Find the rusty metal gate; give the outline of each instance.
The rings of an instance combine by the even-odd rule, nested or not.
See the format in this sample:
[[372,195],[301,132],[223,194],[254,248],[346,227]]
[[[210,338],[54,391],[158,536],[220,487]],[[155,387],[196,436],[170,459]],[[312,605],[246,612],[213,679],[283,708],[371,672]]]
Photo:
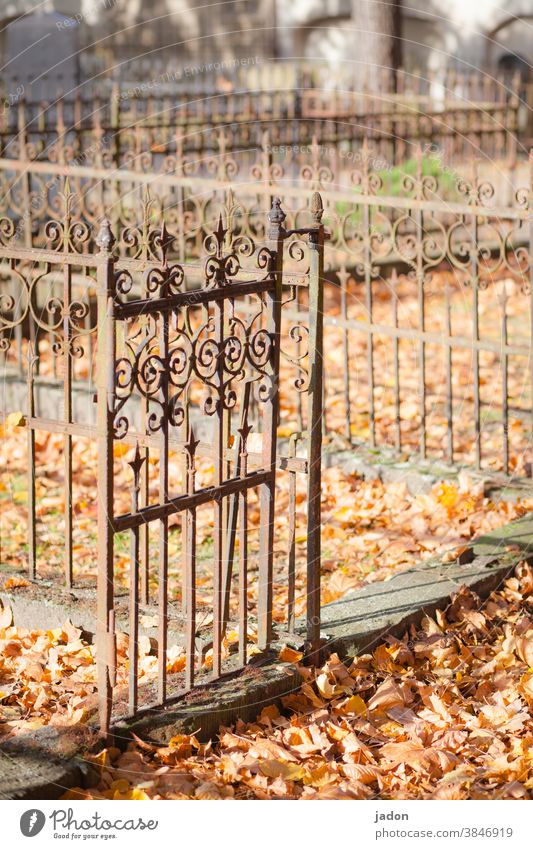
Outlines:
[[[95,239],[89,227],[73,215],[74,197],[66,184],[62,217],[48,223],[43,248],[18,247],[14,223],[2,218],[0,242],[0,349],[4,372],[3,416],[16,409],[24,412],[19,424],[27,430],[27,472],[28,574],[31,580],[55,579],[39,554],[39,478],[36,460],[36,433],[61,434],[64,465],[64,583],[69,590],[91,590],[77,570],[72,446],[80,439],[97,442],[97,665],[100,726],[105,733],[116,719],[177,699],[196,685],[242,669],[252,653],[267,651],[277,631],[303,633],[311,660],[320,646],[320,462],[322,423],[322,299],[324,235],[321,196],[311,197],[311,227],[284,229],[285,214],[276,198],[268,216],[268,231],[254,241],[248,233],[235,234],[222,219],[205,244],[206,261],[176,264],[175,244],[164,224],[145,215],[143,221],[119,234],[130,247],[130,257],[117,257],[109,220],[102,221]],[[284,443],[279,433],[280,400],[298,396],[297,430]],[[288,480],[288,536],[280,543],[275,535],[277,483]],[[140,643],[148,641],[142,619],[148,613],[157,623],[150,647],[150,674],[141,674]],[[304,481],[305,533],[297,532],[298,481]],[[114,481],[120,463],[129,467],[130,493]],[[15,388],[25,385],[25,400],[5,392],[12,375]],[[272,594],[281,581],[282,591],[275,627]],[[178,662],[168,634],[184,643]],[[299,319],[289,318],[294,303],[301,305]],[[53,400],[46,413],[41,402],[48,394]],[[228,647],[228,628],[239,637]],[[169,531],[178,522],[182,534]],[[205,539],[213,532],[208,554]],[[128,563],[122,574],[117,561]]]
[[[238,574],[238,652],[231,668],[246,664],[248,653],[248,504],[251,492],[256,492],[259,517],[257,647],[264,651],[271,644],[278,417],[280,392],[280,341],[284,278],[283,257],[285,240],[309,236],[309,357],[307,429],[308,458],[307,621],[308,649],[311,657],[318,648],[320,616],[320,454],[322,393],[321,286],[323,255],[322,201],[317,194],[312,202],[313,228],[284,230],[284,214],[276,198],[269,215],[268,245],[257,249],[248,236],[226,247],[227,231],[221,218],[214,234],[205,241],[208,255],[203,267],[172,264],[168,256],[169,237],[164,227],[154,235],[160,252],[158,262],[117,260],[111,255],[114,241],[108,220],[103,223],[97,239],[104,261],[98,293],[98,614],[98,672],[101,726],[105,731],[111,725],[116,668],[114,566],[114,535],[130,532],[129,618],[129,687],[127,713],[134,716],[140,708],[160,706],[193,688],[207,650],[211,655],[211,678],[222,675],[222,643],[228,623],[233,570]],[[169,518],[180,516],[182,573],[181,618],[185,648],[185,670],[170,694],[168,683],[167,654],[169,623]],[[157,529],[157,692],[139,698],[139,604],[149,599],[148,537]],[[212,622],[208,639],[199,640],[197,616],[197,513],[208,505],[213,511],[212,591]],[[128,436],[136,441],[130,510],[117,512],[113,489],[114,446]],[[150,497],[146,468],[154,458],[158,466],[157,492]],[[202,481],[198,480],[198,458],[208,456],[213,464]],[[180,483],[170,475],[172,449],[179,454]],[[258,431],[261,446],[253,453],[248,446],[252,429]],[[132,419],[139,416],[134,400],[140,405],[140,428],[132,435]]]

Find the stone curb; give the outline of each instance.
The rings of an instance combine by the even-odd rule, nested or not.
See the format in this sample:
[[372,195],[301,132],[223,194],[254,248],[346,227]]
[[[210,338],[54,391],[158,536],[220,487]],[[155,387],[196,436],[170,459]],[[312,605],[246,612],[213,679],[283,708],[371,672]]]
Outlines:
[[282,697],[298,690],[302,682],[301,676],[295,666],[285,663],[270,661],[269,665],[261,667],[247,667],[240,675],[190,693],[173,706],[147,712],[137,719],[117,723],[113,728],[117,745],[121,746],[133,733],[145,740],[159,744],[167,744],[172,737],[181,734],[195,734],[201,741],[206,741],[218,733],[220,726],[228,726],[240,719],[245,722],[253,721],[265,706],[281,703]]
[[482,484],[485,496],[507,501],[531,496],[531,481],[523,478],[512,479],[489,471],[478,471],[469,466],[458,466],[410,457],[403,460],[391,449],[385,446],[373,449],[364,444],[356,444],[349,448],[326,451],[323,455],[323,464],[325,468],[339,468],[344,474],[356,474],[366,480],[378,479],[385,483],[404,482],[411,496],[429,492],[434,485],[444,480],[451,481],[457,480],[462,470],[473,480]]
[[85,759],[83,754],[95,749],[96,734],[83,726],[60,728],[48,726],[11,738],[0,745],[0,799],[55,799],[60,797],[70,788],[75,786],[88,787],[90,780],[94,773],[94,768]]
[[322,608],[321,629],[326,639],[325,650],[334,651],[349,656],[370,650],[388,633],[400,637],[410,625],[418,623],[424,614],[433,615],[437,609],[444,609],[449,603],[450,597],[462,586],[466,586],[484,599],[508,577],[521,560],[533,560],[533,517],[528,516],[477,538],[458,560],[447,563],[434,560],[396,575],[387,581],[370,584]]
[[[0,603],[11,608],[17,626],[30,629],[37,627],[45,629],[55,629],[60,627],[69,619],[77,627],[82,629],[86,639],[94,640],[96,631],[96,593],[94,589],[74,587],[70,590],[37,581],[27,587],[0,590]],[[116,596],[116,630],[128,633],[128,603],[126,594]],[[183,642],[183,633],[180,629],[181,619],[178,614],[178,605],[171,604],[169,612],[169,625],[168,634],[169,642]],[[157,638],[157,627],[144,627],[141,621],[139,628],[139,635]],[[151,605],[141,608],[141,617],[145,614],[152,617],[157,614],[157,608]],[[0,573],[0,577],[21,574],[15,571],[3,568]]]

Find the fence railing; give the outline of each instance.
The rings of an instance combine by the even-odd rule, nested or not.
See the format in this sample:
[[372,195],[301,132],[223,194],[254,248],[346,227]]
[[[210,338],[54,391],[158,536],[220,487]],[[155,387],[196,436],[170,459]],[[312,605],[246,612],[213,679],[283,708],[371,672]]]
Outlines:
[[251,148],[260,148],[263,131],[270,130],[272,143],[286,147],[309,146],[314,138],[319,145],[331,147],[330,161],[350,144],[361,145],[365,138],[374,146],[377,156],[394,166],[402,163],[417,144],[438,148],[446,158],[466,158],[479,153],[491,159],[515,163],[518,152],[522,115],[520,79],[500,81],[487,76],[463,76],[451,73],[437,86],[436,81],[400,73],[399,91],[391,92],[388,85],[378,90],[363,85],[360,89],[304,86],[277,86],[264,90],[251,84],[247,89],[223,91],[205,89],[181,91],[156,83],[146,88],[115,84],[107,94],[90,87],[76,90],[48,102],[31,101],[29,90],[13,101],[7,99],[5,109],[0,112],[0,155],[28,159],[49,159],[59,162],[92,162],[95,154],[116,167],[144,153],[172,156],[181,150],[188,154],[218,153],[222,143],[226,151],[240,151],[242,156]]
[[[106,212],[117,235],[116,250],[127,259],[146,260],[150,250],[150,229],[164,215],[172,257],[180,262],[196,260],[219,215],[234,238],[264,239],[264,217],[275,196],[282,197],[289,228],[295,229],[306,215],[309,191],[320,190],[325,198],[324,219],[330,235],[325,248],[326,299],[324,322],[328,339],[343,352],[339,359],[328,344],[325,361],[327,410],[326,429],[330,439],[365,440],[402,452],[508,473],[530,475],[528,430],[531,413],[529,382],[518,377],[530,371],[530,329],[524,318],[529,310],[531,183],[518,190],[503,178],[496,187],[486,178],[483,163],[468,170],[445,169],[433,176],[420,149],[410,173],[381,171],[368,145],[358,151],[358,161],[338,179],[325,165],[316,144],[307,167],[292,172],[266,144],[248,176],[230,154],[211,160],[219,170],[211,177],[187,166],[187,158],[177,159],[173,173],[149,171],[152,159],[142,163],[147,170],[77,167],[35,161],[29,171],[23,162],[0,160],[4,206],[10,209],[18,240],[38,247],[46,242],[46,222],[61,200],[62,175],[68,175],[74,214],[89,226]],[[498,405],[495,400],[493,373],[497,376]]]
[[[170,258],[171,239],[165,226],[149,228],[143,258],[121,258],[114,253],[115,238],[105,218],[94,241],[96,253],[89,255],[90,229],[72,216],[72,197],[66,196],[64,216],[48,223],[48,245],[30,250],[10,244],[5,221],[0,257],[4,383],[9,379],[15,328],[22,329],[25,360],[27,449],[28,569],[31,580],[38,580],[42,571],[37,556],[36,430],[63,434],[64,484],[64,567],[67,588],[79,581],[74,556],[73,440],[96,439],[98,508],[97,651],[101,727],[107,731],[113,719],[181,696],[208,674],[213,678],[247,664],[251,632],[254,650],[269,650],[274,629],[273,588],[283,586],[285,605],[274,617],[285,631],[295,631],[297,551],[296,476],[304,476],[307,507],[304,628],[310,658],[320,649],[320,498],[322,390],[323,207],[316,192],[309,209],[310,225],[288,230],[278,199],[272,204],[264,245],[243,237],[233,238],[222,221],[206,241],[206,261],[179,264]],[[127,696],[120,690],[116,646],[117,619],[123,608],[117,583],[115,541],[129,535],[128,600],[123,629],[129,634]],[[157,623],[156,683],[139,685],[139,615],[155,598]],[[305,398],[301,431],[292,433],[287,447],[278,437],[280,400],[286,405],[295,393]],[[289,537],[278,540],[275,507],[279,478],[289,475]],[[96,416],[77,413],[76,392],[82,382],[95,387]],[[118,457],[130,462],[132,485],[129,506],[115,484]],[[171,629],[183,647],[183,667],[178,674],[167,653]],[[38,387],[62,392],[62,404],[52,403],[52,412],[41,413]],[[308,306],[295,322],[286,315],[300,288]],[[180,523],[179,554],[170,555],[170,519]],[[239,634],[234,653],[224,642],[229,626]],[[211,625],[204,626],[207,606]],[[206,513],[212,513],[206,533]]]

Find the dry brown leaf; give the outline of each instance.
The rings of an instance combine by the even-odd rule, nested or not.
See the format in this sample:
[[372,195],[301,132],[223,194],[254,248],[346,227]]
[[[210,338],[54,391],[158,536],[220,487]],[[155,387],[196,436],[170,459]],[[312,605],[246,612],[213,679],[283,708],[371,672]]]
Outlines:
[[10,627],[13,623],[13,615],[12,611],[10,607],[1,605],[0,608],[0,628],[5,629]]
[[416,770],[429,772],[435,769],[440,763],[437,753],[432,750],[410,742],[402,742],[398,743],[388,743],[382,746],[380,750],[380,756],[393,765],[405,764]]
[[297,663],[303,659],[303,653],[296,650],[288,646],[283,646],[279,653],[279,659],[284,662],[293,663]]
[[405,694],[397,683],[391,678],[387,678],[377,689],[374,695],[368,701],[367,706],[370,711],[378,709],[384,710],[393,706],[406,704]]

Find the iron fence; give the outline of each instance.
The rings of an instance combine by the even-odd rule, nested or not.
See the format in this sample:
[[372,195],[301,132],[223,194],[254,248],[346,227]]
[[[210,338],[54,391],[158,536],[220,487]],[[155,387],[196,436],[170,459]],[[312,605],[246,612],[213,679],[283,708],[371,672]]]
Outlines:
[[[266,140],[248,175],[230,153],[203,161],[207,171],[217,170],[208,177],[183,156],[170,163],[170,171],[151,172],[155,160],[147,156],[139,170],[65,166],[34,161],[29,171],[24,162],[0,160],[4,209],[11,209],[19,238],[37,247],[46,243],[46,223],[58,203],[59,188],[67,175],[77,217],[90,227],[106,212],[117,235],[116,251],[127,260],[147,260],[151,228],[165,216],[170,256],[180,262],[197,260],[207,235],[220,215],[234,238],[265,238],[264,217],[275,196],[282,197],[289,229],[297,229],[307,210],[308,193],[318,189],[325,198],[325,221],[330,235],[325,248],[326,299],[324,320],[328,341],[326,356],[326,432],[332,445],[369,440],[373,444],[450,463],[466,463],[491,472],[530,475],[528,428],[532,413],[529,383],[518,378],[530,371],[530,328],[524,318],[529,310],[531,180],[521,190],[502,177],[500,186],[491,183],[483,163],[433,176],[419,147],[411,173],[382,172],[369,144],[358,151],[357,162],[339,178],[326,165],[319,146],[314,144],[307,166],[291,172]],[[499,405],[487,387],[497,385]],[[298,314],[303,295],[290,308]],[[22,329],[16,329],[20,354]]]
[[[456,178],[453,200],[441,199],[437,179],[424,171],[422,154],[392,195],[367,146],[362,149],[359,167],[350,171],[350,190],[340,190],[317,156],[312,167],[291,181],[264,150],[250,181],[228,180],[228,166],[218,177],[59,168],[68,178],[64,190],[47,199],[47,213],[61,202],[63,219],[53,222],[40,212],[27,248],[16,238],[19,216],[1,221],[2,334],[5,363],[4,393],[27,372],[29,549],[30,575],[36,575],[34,430],[44,429],[64,434],[65,491],[65,582],[72,583],[72,439],[82,436],[100,439],[100,491],[110,497],[115,442],[136,447],[132,504],[104,505],[99,523],[112,516],[99,558],[109,572],[111,539],[129,532],[141,604],[150,598],[152,539],[159,539],[159,587],[165,584],[168,538],[165,523],[171,514],[183,513],[184,573],[191,576],[196,560],[190,541],[198,510],[209,502],[224,519],[211,555],[217,566],[217,622],[226,621],[229,562],[233,563],[243,529],[239,517],[257,486],[265,492],[274,485],[269,457],[248,447],[244,435],[251,420],[263,433],[260,397],[237,395],[233,412],[212,430],[198,435],[187,430],[195,416],[169,421],[163,439],[157,406],[161,393],[169,415],[178,415],[179,363],[188,360],[182,349],[205,324],[213,346],[208,363],[220,361],[221,317],[211,319],[209,309],[224,315],[224,339],[237,327],[246,328],[258,312],[263,330],[273,321],[280,339],[280,363],[268,360],[283,386],[297,388],[298,403],[280,411],[288,442],[276,454],[276,474],[289,476],[289,534],[284,543],[285,619],[290,630],[295,625],[295,573],[297,557],[297,481],[303,471],[308,478],[307,622],[317,629],[319,542],[319,442],[313,442],[320,417],[327,448],[386,447],[398,457],[416,454],[423,460],[476,468],[489,476],[532,476],[531,237],[532,183],[516,193],[512,204],[499,203],[494,188],[476,170]],[[267,270],[263,282],[241,270],[240,298],[230,285],[206,284],[199,260],[206,245],[218,245],[210,259],[211,282],[235,275],[231,263],[266,256],[281,264],[283,298],[280,318],[253,300],[271,297],[277,272]],[[321,225],[310,229],[309,260],[304,259],[301,242],[290,241],[308,234],[309,192],[325,189],[323,219],[329,235],[323,249]],[[107,578],[99,615],[101,645],[112,644],[113,610]],[[217,473],[200,496],[196,480],[199,451],[214,460]],[[270,592],[262,577],[263,596],[256,603],[262,642],[268,642]],[[253,247],[270,239],[261,217],[267,204],[284,249],[270,246],[265,254]],[[110,233],[95,241],[91,226],[106,207],[117,239],[110,253]],[[169,456],[177,451],[182,494],[173,499],[168,491]],[[35,411],[54,390],[61,417]],[[202,641],[218,670],[220,640],[213,634]],[[102,714],[109,721],[110,661],[104,675]],[[100,422],[96,426],[90,412],[90,387],[96,382]],[[146,471],[155,457],[159,467],[157,495]],[[123,205],[128,180],[137,201],[127,215]],[[264,541],[262,575],[282,568],[266,556]],[[10,183],[6,196],[24,214],[25,206]],[[43,162],[32,164],[39,178],[59,167]],[[223,350],[230,368],[240,344],[235,341]],[[113,370],[105,348],[116,348],[120,366]],[[224,262],[220,245],[231,245],[235,260]],[[192,316],[185,333],[177,318],[184,310]],[[133,595],[130,616],[135,630],[139,600]],[[324,324],[324,383],[321,389],[320,356]],[[122,435],[111,428],[125,416],[129,426]],[[82,370],[79,349],[89,352],[90,367]],[[166,664],[160,663],[159,688],[164,692]],[[271,507],[247,510],[259,520]],[[271,423],[276,415],[271,398],[265,402]],[[205,366],[214,394],[221,386]],[[45,363],[43,340],[55,356]],[[219,215],[218,238],[209,235]],[[120,196],[119,215],[109,201]],[[198,406],[197,391],[192,391],[191,410]],[[171,364],[172,345],[182,352]],[[92,207],[88,199],[93,190],[99,199]],[[132,681],[129,701],[137,703]],[[81,403],[79,388],[89,387]],[[221,454],[219,432],[226,433]],[[287,212],[279,213],[278,195]],[[241,579],[249,563],[240,564]]]
[[[398,455],[415,453],[421,458],[474,467],[489,474],[532,475],[531,430],[532,419],[531,296],[531,188],[517,192],[515,205],[503,208],[492,204],[493,187],[475,174],[459,184],[464,201],[446,204],[434,199],[432,180],[419,173],[407,181],[401,197],[384,196],[372,182],[342,222],[326,210],[325,219],[338,238],[331,246],[340,267],[330,262],[326,251],[326,330],[326,347],[340,345],[342,366],[334,379],[331,364],[326,361],[327,412],[337,405],[337,432],[347,441],[366,441],[372,447],[387,446]],[[349,221],[353,226],[349,239],[340,239]]]
[[375,86],[349,87],[278,86],[265,90],[251,83],[246,89],[177,91],[153,80],[153,85],[124,88],[116,82],[106,94],[90,87],[63,94],[49,102],[31,101],[29,90],[0,112],[0,152],[3,157],[41,160],[121,167],[149,154],[163,159],[184,154],[199,156],[237,150],[244,159],[250,149],[261,148],[263,132],[268,129],[273,145],[294,149],[291,158],[296,164],[304,162],[297,149],[315,142],[331,149],[328,160],[338,168],[336,160],[352,145],[360,146],[365,138],[376,150],[376,156],[392,166],[402,164],[417,144],[438,149],[447,161],[481,154],[492,160],[503,160],[511,167],[517,159],[524,110],[519,77],[501,82],[487,75],[461,75],[450,72],[442,83],[400,72],[397,92],[392,92],[385,82],[377,95]]
[[[418,146],[404,168],[392,168],[367,141],[362,147],[348,150],[332,164],[331,150],[315,141],[309,146],[279,146],[264,132],[259,151],[249,150],[243,161],[227,147],[229,139],[222,133],[217,152],[203,157],[188,156],[178,144],[175,154],[166,158],[135,145],[125,156],[119,168],[101,148],[95,147],[85,160],[69,161],[68,150],[62,142],[48,151],[49,159],[34,159],[25,144],[20,158],[0,158],[0,211],[15,223],[15,238],[27,247],[45,245],[47,222],[56,215],[66,177],[78,217],[91,227],[106,214],[119,237],[117,247],[122,254],[131,258],[143,254],[143,229],[164,214],[177,256],[181,259],[197,257],[213,222],[221,213],[235,232],[257,237],[264,233],[264,217],[274,196],[281,196],[295,221],[310,189],[329,192],[331,213],[338,225],[334,230],[334,247],[350,249],[353,214],[360,196],[375,189],[400,207],[408,202],[407,186],[424,177],[426,200],[445,206],[452,213],[464,198],[464,189],[472,175],[471,163],[461,164]],[[525,166],[517,171],[480,159],[477,168],[483,183],[495,178],[490,187],[491,197],[482,199],[500,208],[514,206],[518,182],[523,178]]]

